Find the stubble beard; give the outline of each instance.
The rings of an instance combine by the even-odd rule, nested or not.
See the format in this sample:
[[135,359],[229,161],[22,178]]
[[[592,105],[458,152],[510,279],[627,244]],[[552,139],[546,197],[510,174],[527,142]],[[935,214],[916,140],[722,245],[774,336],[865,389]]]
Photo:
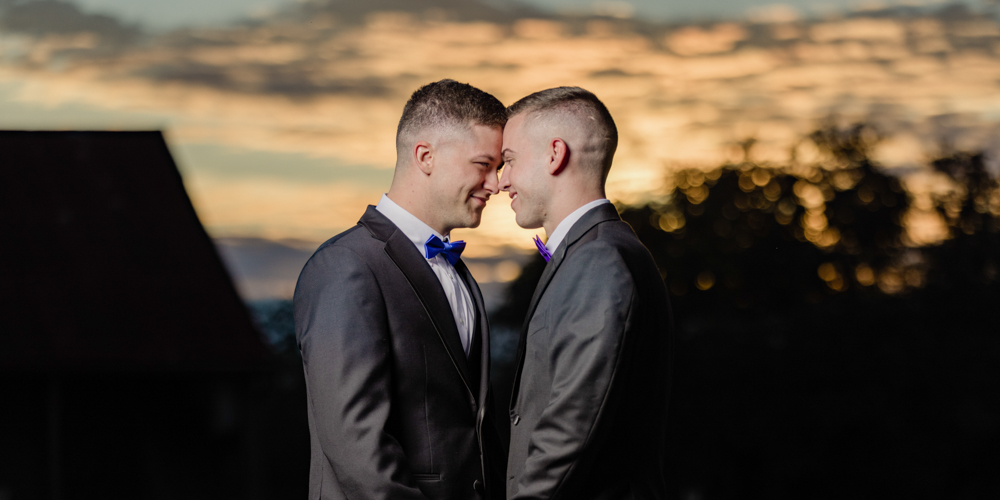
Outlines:
[[541,217],[539,213],[540,210],[526,204],[519,194],[519,201],[521,201],[521,206],[519,211],[515,212],[515,222],[521,227],[525,229],[532,229],[542,227]]
[[475,228],[479,226],[481,222],[483,207],[477,207],[471,206],[472,202],[472,198],[470,196],[466,201],[461,214],[456,214],[454,228]]

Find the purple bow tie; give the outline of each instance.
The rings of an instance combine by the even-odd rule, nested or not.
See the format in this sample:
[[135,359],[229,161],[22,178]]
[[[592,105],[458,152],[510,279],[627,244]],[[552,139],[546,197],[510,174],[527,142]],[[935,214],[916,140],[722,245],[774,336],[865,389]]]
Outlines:
[[551,254],[547,248],[542,242],[538,236],[536,235],[533,241],[534,241],[538,250],[547,263],[551,258]]
[[456,262],[460,259],[460,256],[466,245],[464,241],[447,242],[443,241],[435,235],[431,235],[425,243],[425,255],[428,260],[439,254],[443,254],[450,264],[454,266]]

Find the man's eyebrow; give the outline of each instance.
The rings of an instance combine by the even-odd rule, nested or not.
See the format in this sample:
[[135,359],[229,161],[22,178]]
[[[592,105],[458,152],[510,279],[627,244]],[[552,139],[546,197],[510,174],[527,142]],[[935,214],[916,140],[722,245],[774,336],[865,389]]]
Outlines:
[[505,157],[508,153],[513,153],[514,151],[509,148],[504,148],[501,153],[501,157]]
[[496,157],[495,157],[491,154],[487,153],[483,153],[478,155],[475,157],[477,159],[484,158],[489,160],[490,162],[497,161]]

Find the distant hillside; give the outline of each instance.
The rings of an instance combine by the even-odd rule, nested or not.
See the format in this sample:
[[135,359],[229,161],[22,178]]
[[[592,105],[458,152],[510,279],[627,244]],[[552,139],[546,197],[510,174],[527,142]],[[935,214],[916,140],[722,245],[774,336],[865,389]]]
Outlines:
[[[250,302],[277,299],[291,299],[299,273],[319,243],[300,241],[276,241],[260,238],[223,237],[214,239],[214,243],[243,299]],[[464,260],[479,283],[489,310],[498,307],[504,300],[503,294],[508,283],[519,276],[521,268],[532,255],[509,251],[499,256],[490,258],[465,258]]]

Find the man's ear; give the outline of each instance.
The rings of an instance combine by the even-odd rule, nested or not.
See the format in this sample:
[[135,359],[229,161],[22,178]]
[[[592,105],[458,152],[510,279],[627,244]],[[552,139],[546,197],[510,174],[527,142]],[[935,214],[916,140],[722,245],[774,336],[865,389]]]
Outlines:
[[567,144],[561,138],[556,138],[551,140],[549,147],[549,151],[550,161],[548,167],[548,173],[551,175],[558,175],[565,169],[568,164],[570,156],[570,151]]
[[433,153],[431,144],[425,141],[418,141],[413,147],[413,161],[424,175],[430,175],[433,167]]

